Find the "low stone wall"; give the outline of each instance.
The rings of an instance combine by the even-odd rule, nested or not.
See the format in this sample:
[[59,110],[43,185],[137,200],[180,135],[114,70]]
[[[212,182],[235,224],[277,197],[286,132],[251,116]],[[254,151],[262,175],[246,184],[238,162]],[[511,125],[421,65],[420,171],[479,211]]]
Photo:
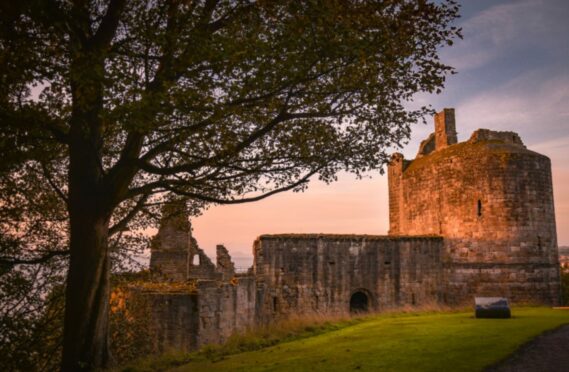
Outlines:
[[135,291],[136,294],[145,296],[150,306],[150,320],[155,338],[154,342],[156,350],[161,351],[172,349],[187,351],[195,350],[206,344],[217,344],[225,342],[235,331],[243,331],[255,324],[255,282],[253,277],[242,277],[227,283],[216,281],[199,281],[197,293],[176,293]]

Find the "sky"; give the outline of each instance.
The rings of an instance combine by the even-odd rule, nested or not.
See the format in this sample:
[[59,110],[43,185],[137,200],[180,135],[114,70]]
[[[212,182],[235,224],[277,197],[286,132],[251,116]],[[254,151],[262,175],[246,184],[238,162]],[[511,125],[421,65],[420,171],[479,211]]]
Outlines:
[[[569,245],[569,0],[530,0],[506,1],[463,0],[460,19],[455,23],[463,29],[464,40],[458,40],[454,46],[442,50],[441,57],[444,62],[456,68],[458,73],[448,78],[445,89],[441,95],[420,95],[415,98],[417,104],[430,104],[438,111],[445,107],[455,107],[459,142],[468,139],[473,131],[480,128],[518,132],[528,148],[551,157],[552,165],[555,209],[559,245]],[[215,259],[215,244],[225,244],[238,267],[249,267],[252,262],[252,245],[256,237],[263,234],[286,233],[326,233],[387,234],[389,221],[387,177],[374,172],[365,180],[356,180],[352,175],[340,174],[339,181],[327,186],[314,180],[304,193],[286,193],[276,195],[255,203],[212,207],[192,220],[194,237],[210,257]],[[428,119],[429,126],[418,124],[413,127],[411,140],[402,151],[407,159],[414,158],[421,140],[434,130],[432,119]]]

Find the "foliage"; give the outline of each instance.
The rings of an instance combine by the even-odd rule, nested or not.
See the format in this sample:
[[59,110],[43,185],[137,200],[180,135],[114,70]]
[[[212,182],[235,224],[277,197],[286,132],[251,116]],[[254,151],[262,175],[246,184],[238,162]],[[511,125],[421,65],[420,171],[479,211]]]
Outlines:
[[7,371],[49,371],[58,369],[63,321],[63,279],[60,266],[56,262],[52,262],[48,265],[19,267],[0,276],[0,356],[0,370]]
[[210,203],[238,203],[258,200],[278,192],[304,190],[312,176],[331,183],[340,169],[361,176],[364,172],[379,169],[387,160],[386,148],[399,145],[409,137],[410,125],[431,111],[427,106],[408,111],[405,106],[417,92],[439,92],[452,68],[441,63],[437,54],[442,46],[451,45],[461,32],[451,24],[458,15],[456,1],[356,1],[134,0],[48,1],[24,0],[0,4],[0,152],[4,158],[0,168],[0,269],[15,278],[19,266],[44,263],[62,257],[61,276],[68,272],[63,358],[66,369],[103,367],[111,361],[105,337],[110,286],[108,272],[147,244],[143,231],[157,222],[159,208],[173,193],[188,199],[192,214],[196,214]]
[[147,300],[144,296],[138,296],[131,289],[133,282],[124,276],[117,276],[111,293],[110,304],[110,325],[111,351],[117,363],[125,363],[132,360],[155,352],[153,339],[155,338],[151,324],[148,320],[151,315],[151,307]]
[[[47,273],[25,273],[13,269],[6,280],[0,283],[0,291],[3,300],[0,304],[0,352],[3,356],[0,360],[0,371],[52,371],[59,369],[59,356],[61,352],[61,340],[63,328],[63,317],[64,295],[63,278],[59,274],[55,277]],[[128,272],[113,276],[113,290],[111,294],[110,331],[112,352],[117,362],[123,364],[154,352],[153,333],[149,322],[150,308],[144,296],[132,296],[133,290],[161,290],[190,291],[195,290],[195,283],[171,283],[171,289],[167,283],[159,281],[148,271]],[[46,270],[46,265],[40,266],[26,266],[21,269],[34,270]]]
[[[189,363],[176,369],[180,371],[249,371],[272,370],[276,371],[309,370],[344,371],[358,369],[367,370],[416,371],[438,371],[448,369],[450,365],[454,371],[479,371],[509,355],[521,345],[544,331],[569,323],[569,311],[539,307],[513,308],[513,319],[475,319],[472,312],[434,313],[381,314],[351,326],[325,333],[317,336],[275,345],[258,351],[237,354],[211,359],[187,356]],[[148,367],[143,365],[130,371],[143,370]],[[172,361],[172,355],[165,358]]]

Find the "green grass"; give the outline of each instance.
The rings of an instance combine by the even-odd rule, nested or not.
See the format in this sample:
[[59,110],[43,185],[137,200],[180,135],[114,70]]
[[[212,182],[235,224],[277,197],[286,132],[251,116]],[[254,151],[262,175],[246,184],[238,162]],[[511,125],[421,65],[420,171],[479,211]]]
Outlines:
[[474,319],[471,312],[447,313],[384,314],[371,317],[361,322],[314,336],[281,343],[260,350],[229,355],[200,353],[187,355],[185,359],[191,362],[178,367],[177,371],[335,371],[362,370],[403,371],[477,371],[506,357],[522,344],[541,333],[569,322],[569,311],[532,307],[513,309],[513,319]]
[[197,360],[219,361],[230,355],[267,348],[277,344],[298,340],[342,329],[365,321],[367,317],[340,317],[316,315],[312,316],[293,317],[290,319],[276,323],[272,323],[264,327],[259,327],[246,332],[239,333],[232,336],[223,345],[206,345],[196,352],[189,353],[176,351],[171,351],[135,360],[126,365],[113,369],[124,372],[140,372],[163,371]]

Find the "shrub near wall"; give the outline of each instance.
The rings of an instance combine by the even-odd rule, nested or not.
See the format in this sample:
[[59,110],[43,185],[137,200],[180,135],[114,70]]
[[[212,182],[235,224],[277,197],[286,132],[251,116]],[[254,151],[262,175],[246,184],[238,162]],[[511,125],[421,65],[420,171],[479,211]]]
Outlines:
[[150,308],[146,300],[143,296],[133,296],[131,291],[126,287],[120,286],[113,289],[110,302],[111,307],[110,316],[111,351],[116,363],[121,364],[144,355],[154,352],[153,343],[153,331],[147,320],[150,314]]

